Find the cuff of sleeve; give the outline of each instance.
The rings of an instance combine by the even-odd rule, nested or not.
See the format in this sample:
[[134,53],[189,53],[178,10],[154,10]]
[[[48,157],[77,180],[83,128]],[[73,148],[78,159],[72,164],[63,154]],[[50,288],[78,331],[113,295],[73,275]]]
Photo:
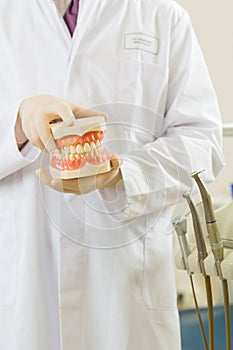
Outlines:
[[124,211],[124,215],[121,221],[126,221],[145,214],[149,196],[149,184],[147,176],[145,171],[141,168],[139,164],[130,160],[125,160],[121,167],[121,172],[124,184],[127,205]]
[[125,192],[127,197],[130,198],[141,196],[149,193],[149,186],[147,177],[145,173],[141,167],[136,163],[128,160],[124,160],[123,164],[121,166],[121,172],[124,184]]
[[127,206],[127,200],[124,189],[114,189],[104,188],[99,190],[99,193],[101,197],[109,215],[111,215],[114,220],[121,222],[124,218],[124,213]]
[[37,159],[41,152],[38,148],[34,146],[29,142],[22,148],[21,152],[20,152],[24,159],[25,160],[26,160],[30,163],[36,160]]
[[135,163],[127,161],[125,160],[121,166],[121,171],[124,185],[124,189],[105,189],[99,190],[101,196],[110,215],[117,221],[127,221],[143,214],[148,199],[149,189],[148,181],[146,176],[140,167]]

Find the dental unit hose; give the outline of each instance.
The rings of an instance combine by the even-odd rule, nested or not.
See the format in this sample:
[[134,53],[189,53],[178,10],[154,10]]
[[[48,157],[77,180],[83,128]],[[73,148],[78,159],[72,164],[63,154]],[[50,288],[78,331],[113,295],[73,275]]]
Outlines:
[[205,242],[203,233],[199,217],[195,206],[193,202],[190,197],[190,193],[186,193],[182,196],[186,199],[189,206],[192,218],[193,224],[196,243],[198,254],[198,260],[201,272],[204,278],[205,284],[207,302],[208,310],[208,315],[209,337],[209,349],[214,350],[215,347],[214,342],[214,315],[213,306],[212,291],[210,277],[206,273],[204,263],[205,259],[208,255]]
[[181,221],[177,219],[173,222],[173,226],[176,232],[182,255],[183,262],[186,270],[189,276],[193,295],[197,314],[198,319],[205,348],[205,350],[209,350],[209,348],[207,340],[203,323],[201,316],[200,311],[197,300],[191,271],[190,271],[188,263],[188,257],[191,253],[187,237],[187,219],[185,218]]
[[226,337],[226,350],[231,350],[231,332],[230,311],[229,296],[227,280],[223,278],[221,267],[221,263],[224,258],[223,246],[218,228],[217,221],[215,217],[211,197],[202,181],[199,176],[200,172],[196,172],[192,174],[192,175],[200,191],[202,199],[205,215],[206,226],[213,255],[214,255],[217,272],[222,283],[224,303],[225,315]]

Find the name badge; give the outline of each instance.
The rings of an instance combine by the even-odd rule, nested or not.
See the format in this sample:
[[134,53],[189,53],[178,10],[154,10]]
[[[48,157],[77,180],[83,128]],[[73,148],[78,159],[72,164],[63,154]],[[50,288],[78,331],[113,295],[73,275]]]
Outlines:
[[124,37],[124,49],[127,50],[140,50],[145,51],[151,53],[155,55],[158,55],[159,51],[159,40],[158,38],[151,35],[140,33],[126,33]]

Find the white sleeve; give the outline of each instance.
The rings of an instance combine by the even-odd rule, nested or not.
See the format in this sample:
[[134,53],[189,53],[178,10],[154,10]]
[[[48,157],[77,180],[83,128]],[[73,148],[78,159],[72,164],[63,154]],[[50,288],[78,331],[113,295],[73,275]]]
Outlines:
[[1,142],[0,147],[0,157],[1,161],[0,172],[0,180],[17,171],[33,162],[37,159],[40,154],[40,150],[29,143],[25,146],[21,152],[19,150],[16,141],[14,129],[20,102],[9,108],[5,111],[0,111],[1,115],[0,116],[1,127],[0,128],[0,138]]
[[[191,190],[193,183],[190,175],[194,171],[205,170],[203,177],[206,182],[213,181],[223,166],[223,157],[221,147],[222,124],[216,97],[203,56],[195,35],[188,15],[185,12],[171,32],[170,50],[169,81],[165,115],[164,131],[162,135],[153,142],[145,145],[123,156],[125,160],[121,168],[125,188],[124,192],[125,202],[120,215],[115,219],[126,220],[154,212],[158,213],[161,209],[174,204],[182,199],[183,192]],[[110,190],[103,190],[101,195],[110,197]],[[123,193],[118,191],[122,197]]]
[[9,49],[10,45],[7,39],[9,39],[4,30],[0,30],[0,37],[1,64],[0,71],[0,180],[26,166],[35,160],[41,152],[29,143],[20,153],[16,142],[14,129],[19,107],[23,98],[21,85],[18,78],[17,71],[11,51]]

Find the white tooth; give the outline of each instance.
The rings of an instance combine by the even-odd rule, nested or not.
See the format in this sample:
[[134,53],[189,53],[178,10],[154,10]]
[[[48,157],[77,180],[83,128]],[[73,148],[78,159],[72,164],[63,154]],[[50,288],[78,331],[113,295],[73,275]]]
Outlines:
[[76,154],[76,150],[74,146],[72,144],[70,147],[70,153],[74,154],[75,152]]
[[66,150],[65,152],[65,148],[62,148],[61,152],[63,156],[64,154],[65,156]]
[[98,155],[99,154],[99,150],[100,149],[96,148],[94,150],[94,155]]
[[78,159],[80,158],[79,154],[75,154],[75,158]]
[[54,156],[58,158],[59,158],[60,154],[59,150],[57,148],[53,153]]
[[79,154],[83,153],[83,148],[79,143],[76,147],[76,152]]
[[72,152],[69,157],[71,159],[69,160],[74,160],[75,158],[75,156]]
[[67,152],[65,155],[65,159],[68,160],[69,158],[69,154]]
[[84,152],[86,152],[87,153],[91,151],[91,148],[89,144],[87,143],[85,143],[84,148]]
[[94,149],[96,148],[96,146],[94,142],[91,142],[91,148]]
[[100,141],[98,139],[96,142],[96,146],[97,148],[100,144]]
[[64,149],[65,155],[69,153],[69,148],[65,146]]

